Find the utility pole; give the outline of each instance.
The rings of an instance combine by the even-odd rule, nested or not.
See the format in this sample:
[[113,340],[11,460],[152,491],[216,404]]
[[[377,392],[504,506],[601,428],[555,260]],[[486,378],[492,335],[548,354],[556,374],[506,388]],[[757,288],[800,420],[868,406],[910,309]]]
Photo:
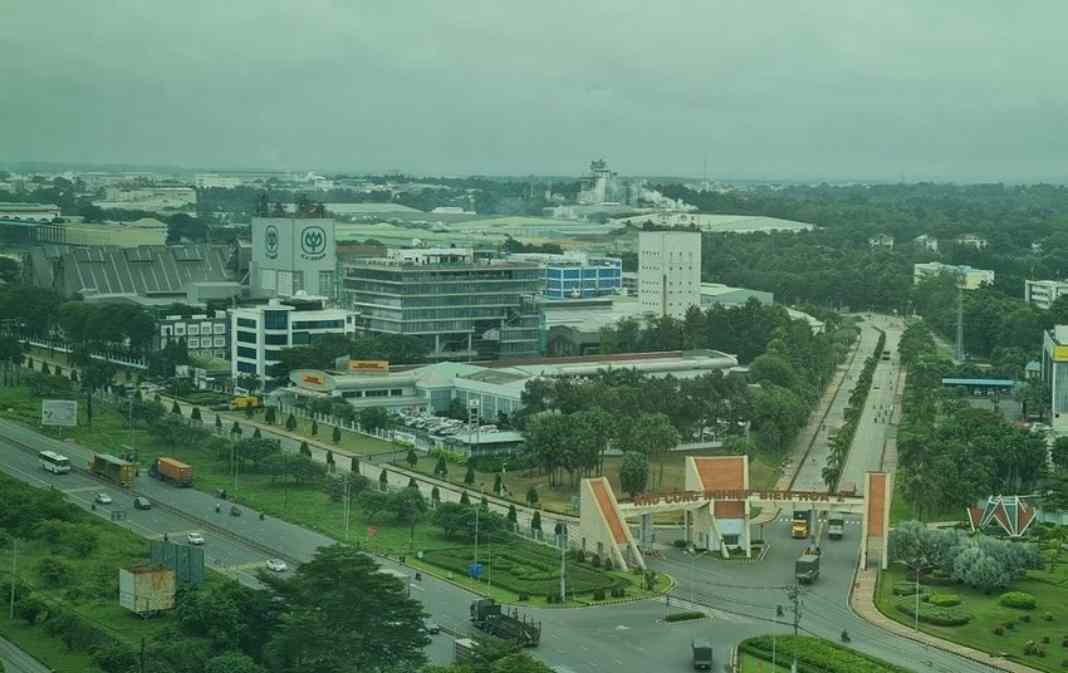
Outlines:
[[479,519],[479,512],[481,508],[481,503],[475,507],[476,516],[475,514],[475,530],[474,553],[474,563],[477,569],[478,563],[478,553]]
[[963,279],[958,286],[957,305],[956,345],[956,359],[963,364],[965,358],[963,328],[963,286],[962,288]]
[[144,673],[145,667],[145,638],[142,636],[140,645],[139,664],[139,673]]
[[794,637],[799,635],[799,626],[801,615],[800,590],[799,585],[795,583],[786,588],[787,597],[792,603]]
[[14,621],[14,611],[16,591],[17,552],[17,540],[13,535],[12,540],[12,554],[11,575],[10,594],[9,617],[10,620]]
[[351,502],[350,497],[351,481],[351,477],[345,477],[345,523],[346,539],[350,539],[350,524]]
[[560,588],[561,604],[566,603],[566,552],[565,533],[561,532],[560,537],[561,563],[560,570]]

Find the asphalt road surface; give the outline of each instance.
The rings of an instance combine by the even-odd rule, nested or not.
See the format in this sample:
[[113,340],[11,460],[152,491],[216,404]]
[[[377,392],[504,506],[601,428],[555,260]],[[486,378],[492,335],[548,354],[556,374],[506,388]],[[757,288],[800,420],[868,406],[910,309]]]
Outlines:
[[28,654],[6,639],[0,638],[0,660],[6,673],[49,673],[50,669],[40,663]]

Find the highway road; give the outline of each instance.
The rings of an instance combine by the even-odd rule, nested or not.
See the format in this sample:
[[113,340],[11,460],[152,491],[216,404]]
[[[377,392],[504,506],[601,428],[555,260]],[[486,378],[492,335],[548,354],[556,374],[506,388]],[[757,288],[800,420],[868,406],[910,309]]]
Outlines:
[[6,639],[0,637],[0,662],[6,673],[50,673],[50,669],[39,662],[31,656]]

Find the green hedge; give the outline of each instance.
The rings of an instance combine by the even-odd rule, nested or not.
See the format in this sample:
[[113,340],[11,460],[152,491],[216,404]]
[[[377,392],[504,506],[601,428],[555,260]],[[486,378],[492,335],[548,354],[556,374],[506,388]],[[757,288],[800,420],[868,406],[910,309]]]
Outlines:
[[[483,580],[488,581],[492,575],[492,584],[517,593],[541,596],[557,595],[559,591],[559,558],[555,549],[528,543],[518,543],[481,546],[479,554]],[[627,582],[623,579],[578,563],[568,563],[567,568],[567,586],[570,593],[583,594],[601,591],[608,593],[614,589],[627,586]],[[466,576],[473,560],[471,547],[466,546],[425,551],[422,560],[431,564]]]
[[937,607],[952,607],[960,605],[961,601],[960,596],[956,594],[950,594],[932,593],[924,599],[930,604]]
[[[912,671],[850,649],[845,648],[823,639],[799,636],[777,636],[774,646],[779,663],[797,657],[799,673],[912,673]],[[766,661],[771,661],[773,649],[771,636],[762,636],[743,641],[739,647],[741,651]]]
[[1007,592],[1000,597],[999,602],[1002,606],[1011,608],[1028,610],[1036,608],[1037,601],[1034,595],[1024,592],[1014,591],[1016,592]]
[[[958,626],[968,623],[972,618],[971,613],[960,607],[942,607],[925,602],[919,602],[919,620],[925,623],[940,626]],[[915,618],[915,601],[912,597],[898,600],[895,605],[897,610]]]
[[666,616],[665,621],[670,623],[691,620],[702,619],[706,617],[705,613],[694,611],[689,611],[687,612],[673,613]]
[[[917,591],[917,586],[915,582],[911,581],[899,581],[894,583],[892,590],[893,594],[897,596],[913,596]],[[921,594],[924,591],[922,587],[919,588]]]

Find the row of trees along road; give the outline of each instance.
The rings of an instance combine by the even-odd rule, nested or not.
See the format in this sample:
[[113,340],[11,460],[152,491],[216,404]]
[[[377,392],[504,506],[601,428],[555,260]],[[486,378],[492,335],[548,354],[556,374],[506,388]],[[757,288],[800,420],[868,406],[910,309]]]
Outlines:
[[[752,389],[744,379],[714,372],[692,379],[646,376],[630,370],[604,370],[590,376],[531,380],[523,393],[523,408],[512,421],[525,432],[530,454],[555,486],[566,475],[573,485],[581,477],[602,472],[605,451],[610,445],[625,452],[624,490],[633,494],[645,490],[648,464],[657,459],[661,465],[653,485],[662,484],[664,461],[669,451],[680,442],[719,437],[731,451],[745,454],[759,449],[779,458],[804,423],[856,334],[855,329],[843,327],[837,315],[826,315],[827,329],[815,335],[806,321],[791,320],[785,309],[752,301],[742,307],[712,307],[706,310],[691,309],[683,320],[662,317],[645,328],[627,319],[604,331],[606,349],[655,350],[686,348],[711,348],[740,353],[751,361],[749,381],[761,385]],[[755,442],[742,436],[750,426]]]
[[925,519],[932,513],[948,511],[958,514],[962,508],[990,495],[1031,494],[1047,477],[1047,450],[1044,437],[1009,423],[992,411],[972,407],[959,392],[942,389],[941,379],[957,375],[956,366],[937,349],[929,328],[921,321],[906,327],[899,348],[902,363],[909,371],[903,399],[903,418],[898,432],[899,480],[919,519]]

